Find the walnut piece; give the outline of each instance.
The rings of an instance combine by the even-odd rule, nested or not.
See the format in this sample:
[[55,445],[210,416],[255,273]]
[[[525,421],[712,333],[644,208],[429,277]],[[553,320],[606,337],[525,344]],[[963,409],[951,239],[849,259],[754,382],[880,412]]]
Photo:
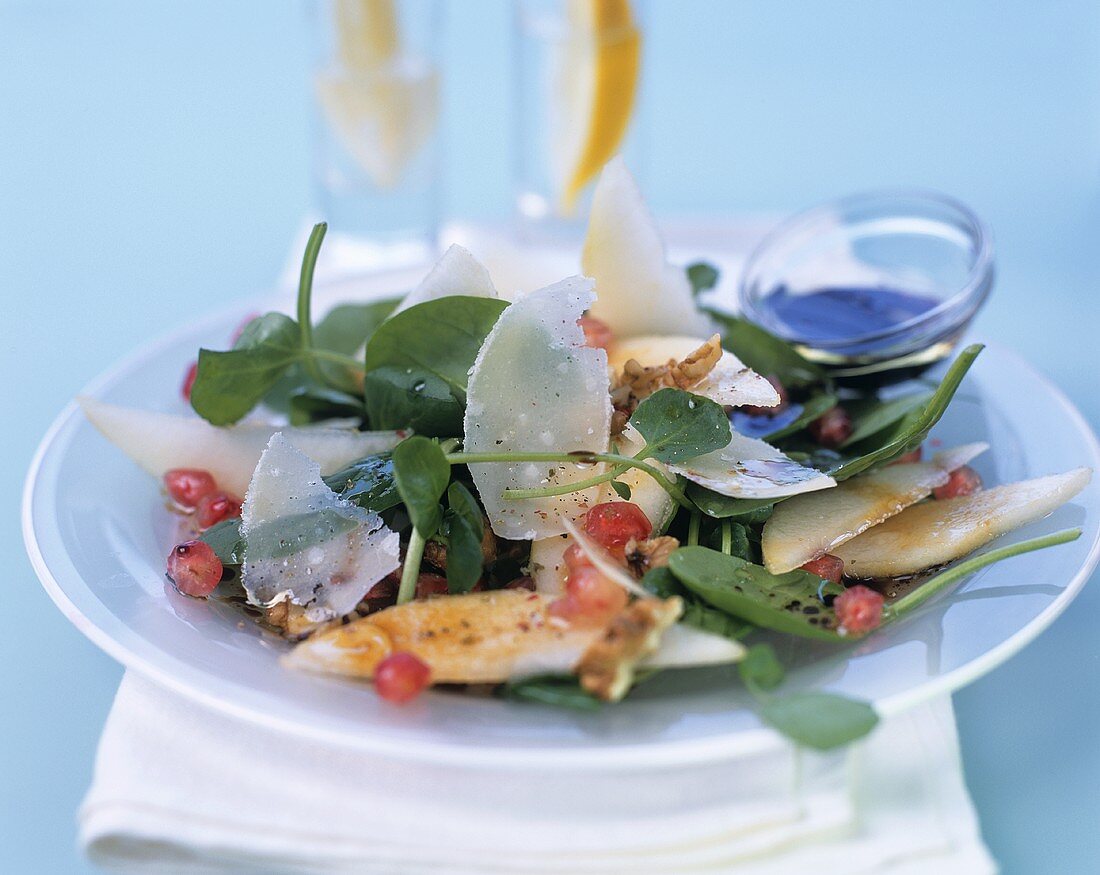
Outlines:
[[669,557],[680,545],[679,541],[671,536],[658,536],[658,537],[642,541],[631,540],[627,542],[625,549],[625,556],[628,564],[636,576],[640,578],[650,569],[667,566]]
[[637,599],[613,618],[602,635],[588,647],[575,669],[582,687],[591,694],[605,701],[617,701],[625,695],[633,682],[635,667],[639,661],[656,650],[666,629],[677,621],[683,610],[682,600],[676,596],[668,599],[649,598]]

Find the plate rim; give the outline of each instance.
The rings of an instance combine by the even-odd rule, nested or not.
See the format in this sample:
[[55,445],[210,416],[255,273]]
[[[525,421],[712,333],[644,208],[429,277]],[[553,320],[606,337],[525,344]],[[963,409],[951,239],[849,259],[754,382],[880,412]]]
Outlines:
[[[584,748],[477,748],[431,741],[401,741],[370,733],[368,726],[357,736],[257,710],[206,690],[151,661],[118,640],[80,611],[48,566],[34,528],[34,494],[40,470],[60,431],[81,411],[75,399],[68,402],[51,423],[38,444],[25,477],[21,505],[22,532],[26,551],[39,581],[59,610],[84,636],[123,666],[206,708],[269,729],[312,741],[416,763],[507,769],[565,767],[607,771],[699,765],[754,755],[788,743],[766,725],[701,739],[648,742]],[[1047,629],[1078,595],[1100,562],[1100,527],[1087,554],[1061,594],[1019,631],[964,665],[910,689],[870,702],[882,719],[901,714],[935,698],[963,688],[1011,658]],[[78,394],[93,394],[116,380],[134,365],[183,337],[218,324],[256,304],[271,303],[270,294],[235,303],[146,342],[92,379]],[[1029,372],[1042,384],[1082,437],[1089,453],[1100,464],[1100,441],[1089,423],[1061,388],[1013,348],[977,339]]]

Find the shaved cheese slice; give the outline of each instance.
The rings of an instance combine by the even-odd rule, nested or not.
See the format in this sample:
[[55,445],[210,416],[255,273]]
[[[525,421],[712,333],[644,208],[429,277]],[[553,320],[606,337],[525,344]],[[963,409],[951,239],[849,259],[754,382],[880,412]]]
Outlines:
[[420,284],[405,296],[395,309],[392,315],[418,304],[445,297],[458,295],[491,298],[499,297],[487,270],[468,250],[458,244],[452,244]]
[[634,180],[620,157],[605,165],[594,192],[589,224],[582,254],[582,270],[595,279],[598,298],[591,311],[592,315],[608,324],[617,337],[624,338],[647,334],[675,332],[709,335],[709,319],[696,308],[690,284],[684,269],[668,264],[661,236]]
[[399,535],[384,524],[381,518],[337,496],[322,480],[320,467],[281,434],[273,435],[257,466],[247,492],[242,515],[242,535],[246,544],[242,583],[251,603],[267,607],[285,600],[307,607],[306,618],[314,622],[350,614],[373,585],[400,566]]
[[764,441],[744,436],[734,431],[728,446],[682,463],[667,465],[670,470],[719,494],[740,498],[779,498],[834,487],[836,483],[834,479],[814,469],[800,465]]
[[77,399],[89,420],[100,432],[147,472],[158,478],[173,468],[198,468],[210,472],[220,488],[237,496],[243,495],[260,457],[272,436],[278,431],[297,448],[320,464],[322,475],[332,474],[358,459],[392,449],[405,435],[397,432],[361,432],[351,428],[311,426],[281,428],[270,424],[245,423],[229,427],[216,427],[195,415],[180,415],[121,407],[87,397]]
[[1049,514],[1080,492],[1091,479],[1091,469],[1079,468],[1066,473],[1004,485],[957,498],[931,501],[913,506],[858,536],[834,551],[845,563],[845,574],[865,578],[893,577],[912,574],[951,562],[968,554],[997,537]]
[[988,444],[978,443],[943,452],[927,463],[895,464],[850,479],[829,490],[800,495],[778,504],[764,526],[761,541],[764,564],[772,574],[785,573],[812,561],[931,494],[934,489],[948,482],[949,472],[966,464],[987,448]]
[[[781,401],[778,393],[768,380],[746,366],[732,353],[725,351],[711,372],[688,390],[725,406],[748,405],[766,407],[776,406]],[[626,362],[633,359],[643,366],[651,367],[667,364],[669,360],[681,361],[704,344],[706,339],[683,336],[659,336],[647,335],[613,343],[608,351],[610,367],[620,373]]]
[[[529,294],[507,308],[486,339],[470,372],[464,427],[465,452],[530,453],[606,452],[609,440],[611,410],[606,352],[587,347],[578,320],[594,298],[590,280],[571,278]],[[579,516],[600,499],[599,487],[554,497],[513,501],[501,497],[506,488],[533,488],[572,483],[599,473],[602,465],[583,469],[575,465],[550,462],[476,463],[469,466],[494,532],[500,537],[529,541],[565,532],[562,520]]]

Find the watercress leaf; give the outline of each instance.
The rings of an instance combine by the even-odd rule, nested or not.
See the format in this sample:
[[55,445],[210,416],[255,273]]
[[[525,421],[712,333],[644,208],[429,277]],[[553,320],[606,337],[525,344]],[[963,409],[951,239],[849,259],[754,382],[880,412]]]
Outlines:
[[917,448],[926,438],[930,430],[940,419],[950,403],[967,372],[983,348],[982,344],[974,344],[967,347],[950,366],[939,386],[924,406],[912,410],[894,427],[885,431],[881,438],[874,436],[875,447],[854,458],[841,460],[826,472],[840,481],[872,468],[881,465]]
[[759,643],[750,647],[742,660],[738,665],[738,670],[742,680],[749,689],[755,691],[770,691],[775,689],[784,681],[785,671],[775,654],[774,650],[769,644]]
[[578,680],[572,676],[540,676],[504,684],[500,689],[500,694],[506,698],[529,701],[549,705],[587,711],[600,710],[602,702],[582,689]]
[[686,490],[688,498],[707,516],[720,519],[728,518],[746,525],[760,524],[768,519],[775,504],[782,499],[775,498],[755,499],[734,498],[716,493],[698,484],[688,483]]
[[786,388],[801,388],[829,383],[826,374],[820,366],[807,360],[788,343],[744,319],[708,309],[709,314],[723,326],[723,347],[731,351],[744,363],[758,373],[778,378]]
[[760,704],[759,713],[763,720],[789,738],[803,745],[819,750],[827,750],[847,744],[868,734],[876,727],[879,718],[872,706],[868,703],[822,692],[806,692],[767,698]]
[[367,417],[372,428],[383,430],[407,428],[427,437],[452,437],[461,435],[464,409],[464,397],[457,395],[451,385],[436,375],[409,368],[384,366],[366,374],[364,381]]
[[208,529],[199,536],[199,540],[208,544],[214,551],[224,566],[238,566],[243,563],[245,544],[240,529],[242,520],[238,517],[221,521]]
[[731,439],[729,421],[722,407],[711,400],[674,388],[662,388],[642,401],[629,420],[645,440],[645,446],[639,454],[638,458],[653,458],[666,463],[682,462],[725,447]]
[[468,373],[487,335],[507,305],[505,301],[471,296],[448,296],[419,304],[398,313],[380,325],[367,344],[365,365],[367,373],[383,367],[409,369],[426,379],[433,376],[449,386],[453,397],[460,403],[465,404]]
[[764,434],[762,438],[770,442],[776,441],[807,428],[810,424],[837,405],[838,399],[834,394],[819,391],[800,405],[800,410],[794,419]]
[[290,396],[288,402],[288,412],[291,425],[298,426],[334,419],[361,419],[365,413],[362,399],[337,390],[317,387],[300,389]]
[[344,304],[335,306],[313,329],[313,342],[316,347],[350,355],[355,354],[369,339],[396,307],[399,299],[387,299],[363,304]]
[[836,631],[837,623],[834,611],[823,603],[821,596],[837,595],[844,589],[805,571],[797,570],[774,576],[764,568],[740,558],[698,546],[688,546],[676,550],[669,559],[669,568],[686,588],[711,605],[757,626],[797,636],[839,642],[845,640]]
[[655,595],[664,599],[674,596],[681,598],[684,606],[679,622],[706,632],[739,641],[755,629],[753,625],[703,603],[685,588],[666,566],[648,570],[639,583]]
[[711,264],[704,262],[696,262],[686,267],[686,273],[691,284],[693,296],[697,296],[704,292],[708,291],[716,286],[719,278],[719,270]]
[[425,540],[435,534],[439,527],[442,516],[440,501],[450,481],[450,465],[438,443],[417,434],[400,443],[392,452],[395,483],[412,522],[418,533]]
[[391,453],[383,453],[367,457],[334,474],[324,478],[326,484],[343,498],[351,501],[367,511],[381,512],[401,504],[401,497],[394,478],[394,467]]
[[247,540],[248,559],[251,564],[259,560],[278,559],[296,554],[358,528],[362,522],[335,508],[324,508],[319,510],[283,516],[250,528]]
[[629,501],[632,493],[631,489],[627,484],[617,481],[611,481],[611,486],[618,496],[625,501]]
[[448,516],[448,540],[446,573],[448,588],[451,593],[465,593],[470,591],[481,577],[483,570],[482,540],[484,536],[484,522],[481,510],[475,498],[462,483],[455,481],[450,484],[447,491],[449,509]]
[[852,434],[839,446],[846,447],[855,444],[882,431],[888,427],[906,418],[911,412],[924,408],[932,398],[932,392],[909,394],[885,401],[873,397],[846,403],[845,407],[851,418],[853,429]]
[[303,354],[298,324],[292,319],[280,313],[269,313],[253,320],[246,327],[233,350],[223,352],[201,349],[199,353],[197,375],[191,391],[191,405],[199,415],[214,425],[227,425],[238,421],[257,405],[291,365],[300,360]]
[[[731,521],[727,519],[716,525],[712,525],[702,542],[710,548],[749,560],[752,555],[746,527],[741,523]],[[724,526],[729,526],[729,533],[730,547],[729,551],[722,550],[724,536],[723,531]]]

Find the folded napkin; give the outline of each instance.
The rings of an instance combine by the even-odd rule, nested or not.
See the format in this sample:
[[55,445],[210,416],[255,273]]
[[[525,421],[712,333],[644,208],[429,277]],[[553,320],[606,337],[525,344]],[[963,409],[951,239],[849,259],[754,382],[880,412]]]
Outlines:
[[80,841],[92,861],[112,871],[142,873],[361,873],[465,875],[547,873],[661,873],[726,872],[771,874],[808,872],[982,874],[996,869],[978,836],[975,815],[963,784],[952,709],[946,698],[886,721],[870,739],[845,751],[823,754],[799,750],[781,740],[750,757],[696,766],[623,771],[563,770],[548,761],[546,771],[470,769],[397,760],[319,744],[236,720],[180,697],[131,672],[123,680],[100,743],[93,783],[80,812]]

